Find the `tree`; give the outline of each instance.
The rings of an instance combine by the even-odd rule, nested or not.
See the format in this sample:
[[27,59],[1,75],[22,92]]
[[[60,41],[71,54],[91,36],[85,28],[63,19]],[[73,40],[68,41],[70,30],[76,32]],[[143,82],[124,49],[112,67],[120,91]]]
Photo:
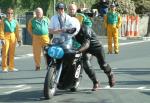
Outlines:
[[10,8],[14,8],[16,4],[16,1],[18,0],[0,0],[0,6],[3,12],[6,12],[7,8],[12,7]]
[[[54,7],[54,0],[0,0],[0,7],[2,10],[2,11],[6,12],[6,9],[9,7],[13,7],[11,8],[15,9],[16,14],[22,14],[26,12],[27,11],[33,11],[36,9],[34,8],[41,7],[43,10],[45,15],[49,15],[49,16],[53,15],[53,12],[55,8]],[[77,3],[78,6],[81,2],[85,2],[87,6],[87,7],[91,7],[91,3],[92,4],[97,0],[55,0],[57,4],[57,2],[63,2],[67,5],[71,3],[73,1]]]

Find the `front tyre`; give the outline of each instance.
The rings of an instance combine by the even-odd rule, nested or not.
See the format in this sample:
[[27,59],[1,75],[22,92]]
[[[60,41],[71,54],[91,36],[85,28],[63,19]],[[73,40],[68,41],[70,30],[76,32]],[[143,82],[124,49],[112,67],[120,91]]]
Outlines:
[[45,99],[50,99],[54,96],[56,91],[57,85],[55,81],[56,75],[56,66],[53,66],[49,68],[46,75],[44,85],[44,95]]

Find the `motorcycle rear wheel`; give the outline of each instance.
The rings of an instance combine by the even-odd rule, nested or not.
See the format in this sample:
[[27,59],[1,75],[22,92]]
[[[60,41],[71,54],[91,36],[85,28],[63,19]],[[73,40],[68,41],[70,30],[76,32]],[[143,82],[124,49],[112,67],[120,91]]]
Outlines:
[[75,85],[75,86],[70,89],[71,92],[75,92],[79,89],[78,88],[80,81],[77,81]]
[[[76,81],[75,82],[74,88],[73,86],[70,90],[72,92],[76,92],[78,89],[80,82],[82,78],[82,72],[81,68],[82,70],[82,65],[78,64],[77,67],[78,68],[79,68],[77,72],[78,72],[76,76],[78,75],[80,77],[76,77],[79,79]],[[79,71],[79,69],[80,69],[80,70]]]

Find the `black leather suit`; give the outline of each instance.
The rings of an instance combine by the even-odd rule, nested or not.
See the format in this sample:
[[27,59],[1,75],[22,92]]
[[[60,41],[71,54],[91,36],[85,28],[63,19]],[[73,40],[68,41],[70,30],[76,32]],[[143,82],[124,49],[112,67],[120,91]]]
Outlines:
[[102,45],[99,41],[96,36],[96,33],[91,29],[93,28],[88,27],[84,25],[83,25],[80,30],[80,31],[75,37],[75,38],[77,41],[78,42],[82,45],[81,46],[79,49],[80,52],[83,52],[84,56],[83,54],[84,69],[86,73],[93,82],[94,83],[98,82],[97,81],[95,73],[91,68],[91,65],[89,59],[87,55],[87,53],[91,54],[96,57],[99,65],[102,70],[108,75],[109,75],[111,71],[111,67],[110,67],[108,63],[107,65],[105,58],[104,49]]

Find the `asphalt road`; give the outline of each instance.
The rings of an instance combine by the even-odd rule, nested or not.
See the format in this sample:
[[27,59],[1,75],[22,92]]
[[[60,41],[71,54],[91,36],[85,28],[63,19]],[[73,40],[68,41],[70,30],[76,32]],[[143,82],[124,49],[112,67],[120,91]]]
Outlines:
[[[50,100],[45,100],[43,96],[43,85],[46,72],[44,60],[42,59],[42,71],[34,71],[34,65],[32,51],[32,46],[27,46],[17,47],[15,60],[16,68],[20,70],[17,72],[12,72],[4,73],[0,72],[0,103],[150,103],[150,45],[150,41],[146,40],[147,41],[139,40],[120,40],[120,53],[117,55],[114,54],[110,55],[106,54],[106,58],[112,67],[115,74],[116,84],[113,88],[109,88],[106,75],[100,70],[95,58],[93,56],[92,61],[93,69],[95,69],[97,77],[100,82],[100,87],[98,91],[93,92],[91,91],[92,83],[89,79],[85,73],[83,73],[83,78],[80,85],[78,92],[62,91],[58,90],[55,97]],[[105,48],[105,52],[107,52],[107,47],[105,39],[101,38]]]

